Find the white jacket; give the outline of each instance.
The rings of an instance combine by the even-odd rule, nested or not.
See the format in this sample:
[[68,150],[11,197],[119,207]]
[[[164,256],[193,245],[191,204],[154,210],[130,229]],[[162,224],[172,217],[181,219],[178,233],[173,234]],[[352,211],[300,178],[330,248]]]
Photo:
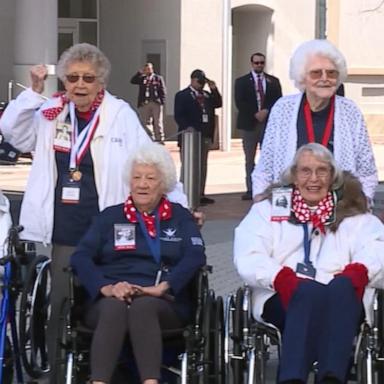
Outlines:
[[[265,302],[276,293],[272,286],[275,278],[284,265],[296,270],[297,262],[303,262],[304,258],[303,237],[303,227],[286,221],[280,222],[271,222],[271,205],[268,199],[253,205],[250,211],[235,230],[234,251],[234,262],[238,272],[246,284],[253,288],[253,316],[260,321]],[[364,302],[368,319],[372,311],[374,287],[384,289],[383,269],[384,265],[384,226],[377,217],[367,213],[347,218],[342,221],[335,233],[330,232],[327,227],[325,235],[318,233],[312,233],[311,240],[310,258],[316,270],[316,280],[327,285],[331,281],[336,273],[340,273],[346,265],[352,262],[363,263],[368,268],[369,286],[365,289]]]
[[[10,211],[10,204],[8,200],[5,196],[0,189],[0,258],[1,258],[7,255],[7,246],[8,232],[10,228],[12,223]],[[3,267],[0,268],[0,274],[4,273],[3,272]]]
[[[297,150],[297,126],[298,114],[303,93],[282,97],[277,101],[271,111],[266,128],[260,158],[252,174],[252,182],[253,196],[262,192],[271,184],[278,181],[282,172],[290,165]],[[354,102],[344,97],[336,96],[335,103],[334,128],[334,157],[340,169],[350,172],[359,178],[363,186],[363,190],[367,197],[373,199],[378,180],[377,171],[371,145],[363,116]]]
[[[56,119],[50,122],[42,115],[41,110],[51,107],[56,107],[61,104],[58,98],[51,99],[46,102],[40,95],[29,89],[22,93],[8,105],[0,121],[0,129],[8,142],[23,152],[35,151],[32,166],[23,200],[21,209],[20,222],[24,227],[21,237],[28,240],[50,243],[52,238],[54,211],[54,193],[57,177],[57,171],[53,146],[56,125],[57,121],[64,121],[68,113],[68,104]],[[129,188],[124,177],[124,167],[129,154],[141,145],[151,140],[142,127],[136,113],[125,101],[117,99],[106,91],[104,99],[100,107],[100,121],[92,140],[90,149],[94,165],[95,182],[98,195],[100,211],[107,207],[121,203],[125,200],[129,193]],[[181,192],[180,184],[178,190],[172,193],[171,200],[187,206],[186,196]]]

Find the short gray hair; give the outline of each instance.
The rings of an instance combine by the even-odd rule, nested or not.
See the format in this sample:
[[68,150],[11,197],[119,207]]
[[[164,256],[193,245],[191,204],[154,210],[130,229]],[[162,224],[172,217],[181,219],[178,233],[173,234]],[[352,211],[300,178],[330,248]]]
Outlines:
[[320,39],[314,39],[303,43],[297,47],[292,56],[290,62],[289,76],[293,80],[294,84],[300,91],[304,92],[305,88],[304,81],[306,69],[309,59],[314,56],[322,56],[327,58],[333,62],[339,72],[339,76],[337,82],[337,86],[338,86],[347,79],[347,64],[344,56],[333,44],[326,40]]
[[97,47],[93,45],[86,43],[81,43],[74,45],[62,53],[57,65],[57,74],[60,80],[63,82],[65,81],[65,77],[67,73],[68,66],[76,62],[86,62],[91,64],[95,68],[97,76],[99,77],[99,82],[105,87],[106,87],[109,77],[111,69],[111,65],[110,62],[103,52]]
[[294,183],[297,166],[299,159],[304,152],[309,152],[313,154],[317,159],[328,164],[331,168],[333,177],[332,184],[332,189],[336,189],[340,188],[343,183],[343,174],[342,170],[338,167],[335,161],[332,153],[324,146],[320,144],[316,143],[309,143],[302,146],[298,149],[290,166],[282,173],[281,177],[281,181],[283,185],[288,185]]
[[128,159],[125,166],[125,179],[128,184],[131,182],[132,172],[134,165],[139,164],[151,165],[156,167],[160,173],[165,193],[169,193],[175,188],[177,181],[175,164],[169,152],[164,145],[152,142],[140,146]]

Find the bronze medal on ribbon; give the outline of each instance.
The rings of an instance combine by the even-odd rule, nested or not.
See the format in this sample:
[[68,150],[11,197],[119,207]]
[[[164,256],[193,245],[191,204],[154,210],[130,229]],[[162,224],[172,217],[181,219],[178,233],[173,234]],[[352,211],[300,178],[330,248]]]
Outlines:
[[82,175],[81,171],[77,170],[75,170],[71,172],[71,177],[73,181],[80,181],[82,177]]

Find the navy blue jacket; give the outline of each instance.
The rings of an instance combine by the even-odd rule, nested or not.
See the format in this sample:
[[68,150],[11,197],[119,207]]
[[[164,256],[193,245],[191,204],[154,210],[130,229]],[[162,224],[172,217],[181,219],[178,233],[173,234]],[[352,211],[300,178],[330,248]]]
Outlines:
[[[123,209],[123,203],[106,209],[97,216],[88,231],[82,239],[71,258],[71,264],[81,283],[86,289],[91,299],[94,300],[100,297],[100,290],[103,286],[123,281],[144,286],[153,286],[155,281],[160,265],[153,257],[144,235],[139,224],[135,224],[135,241],[136,249],[130,250],[114,250],[114,224],[128,224]],[[199,230],[190,212],[178,204],[172,203],[172,218],[160,222],[161,263],[167,267],[168,272],[163,274],[162,280],[168,281],[171,288],[171,292],[175,297],[174,308],[180,316],[187,320],[191,313],[190,291],[188,286],[198,269],[206,263],[204,244]]]
[[178,131],[180,132],[190,127],[191,127],[201,132],[202,137],[208,137],[213,139],[215,127],[215,108],[220,108],[222,105],[222,98],[217,88],[210,92],[206,91],[203,91],[205,97],[204,104],[208,118],[208,123],[203,122],[203,113],[202,109],[198,102],[194,97],[193,92],[189,86],[183,90],[179,91],[175,96],[174,111],[174,116],[175,120],[178,125]]

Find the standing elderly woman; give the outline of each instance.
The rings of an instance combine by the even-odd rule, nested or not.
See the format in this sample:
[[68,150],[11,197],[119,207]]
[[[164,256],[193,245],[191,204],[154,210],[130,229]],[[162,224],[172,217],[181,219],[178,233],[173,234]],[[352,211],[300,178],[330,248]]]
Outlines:
[[160,372],[162,343],[161,330],[179,328],[184,325],[191,315],[191,304],[187,287],[199,268],[205,264],[204,245],[198,228],[190,212],[178,204],[170,203],[164,195],[173,189],[176,183],[176,173],[174,164],[169,154],[163,146],[153,143],[142,147],[132,156],[126,168],[131,192],[125,203],[110,207],[99,214],[72,256],[71,263],[80,281],[85,287],[93,303],[86,317],[86,322],[95,329],[91,349],[91,379],[93,383],[109,383],[116,364],[126,335],[128,334],[142,382],[148,384],[158,383]]
[[346,62],[344,57],[338,49],[326,40],[311,40],[300,45],[293,54],[290,64],[290,76],[299,90],[299,94],[289,95],[279,99],[272,109],[267,125],[260,159],[252,174],[253,195],[256,202],[261,197],[260,195],[270,183],[278,181],[281,173],[289,166],[297,149],[303,144],[311,142],[318,142],[327,147],[334,155],[336,161],[343,170],[349,171],[359,178],[362,184],[364,192],[368,198],[372,200],[377,184],[377,172],[372,150],[363,116],[357,106],[351,100],[335,95],[338,87],[346,79],[347,73]]
[[265,199],[253,205],[252,209],[236,229],[235,235],[234,256],[235,265],[244,281],[253,288],[253,314],[256,319],[272,323],[282,331],[282,350],[278,378],[279,383],[305,383],[313,362],[318,361],[318,383],[336,384],[345,382],[348,370],[353,342],[363,313],[363,295],[366,315],[372,313],[373,287],[383,288],[383,267],[384,227],[378,218],[368,212],[367,202],[358,180],[348,172],[341,173],[328,149],[317,143],[303,145],[297,152],[292,164],[282,176],[280,184],[271,187],[264,195]]
[[[134,110],[125,102],[116,98],[105,90],[110,72],[110,63],[106,56],[95,46],[85,43],[75,45],[63,53],[57,65],[57,73],[65,88],[65,93],[46,101],[42,96],[47,69],[43,64],[32,67],[31,76],[32,86],[10,102],[0,121],[0,129],[8,142],[23,152],[34,151],[34,158],[22,204],[20,222],[25,227],[21,236],[27,240],[53,244],[52,259],[52,281],[50,334],[48,347],[51,358],[55,355],[56,338],[55,334],[58,312],[63,296],[67,295],[68,285],[62,270],[68,265],[70,256],[91,222],[92,217],[107,207],[123,202],[130,188],[123,182],[124,165],[128,155],[140,145],[151,141],[140,123]],[[185,196],[176,192],[176,200],[186,204]],[[67,138],[61,134],[65,130],[70,133]],[[51,383],[56,383],[53,371]]]

